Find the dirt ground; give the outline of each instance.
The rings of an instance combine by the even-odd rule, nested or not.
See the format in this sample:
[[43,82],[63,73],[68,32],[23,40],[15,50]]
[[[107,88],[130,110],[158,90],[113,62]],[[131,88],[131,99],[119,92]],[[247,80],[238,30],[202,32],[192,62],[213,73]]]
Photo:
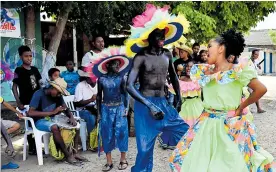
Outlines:
[[[22,156],[23,144],[23,134],[12,139],[15,148],[17,152],[17,154],[14,159],[11,159],[6,156],[4,152],[6,146],[4,141],[5,140],[1,139],[1,163],[2,165],[12,161],[19,164],[21,168],[14,170],[4,170],[8,172],[11,171],[38,172],[73,172],[77,171],[88,172],[100,172],[102,167],[105,163],[105,156],[98,158],[97,154],[89,151],[80,153],[84,156],[90,160],[90,162],[86,163],[82,166],[78,167],[55,161],[52,157],[44,158],[44,166],[37,166],[37,160],[36,156],[28,156],[25,162],[22,161],[23,155]],[[261,146],[275,157],[276,157],[276,137],[275,133],[276,129],[276,89],[275,85],[276,81],[276,76],[261,76],[260,79],[266,86],[268,89],[268,91],[261,101],[261,104],[266,113],[260,114],[256,114],[256,105],[251,105],[251,111],[254,116],[254,122],[257,128],[257,133],[258,135],[257,140],[260,146]],[[154,154],[154,163],[153,172],[169,172],[170,170],[168,164],[168,158],[172,150],[164,150],[159,147],[157,142],[156,144]],[[137,151],[135,138],[131,137],[133,138],[129,138],[129,151],[127,157],[129,163],[129,167],[124,172],[130,172],[130,167],[134,164]],[[115,150],[112,155],[113,155],[113,162],[115,167],[111,172],[119,171],[117,167],[119,163],[120,155],[119,151]],[[18,121],[15,115],[11,113],[3,112],[1,116],[5,119],[14,119]],[[24,124],[23,121],[19,121],[23,128]]]
[[[28,156],[27,160],[24,163],[22,160],[23,155],[22,154],[23,134],[12,139],[17,153],[16,157],[13,160],[7,157],[4,152],[5,144],[4,140],[1,139],[2,143],[1,150],[1,164],[5,164],[12,160],[14,162],[19,164],[20,168],[16,170],[4,170],[7,171],[14,171],[35,172],[39,171],[48,172],[72,172],[76,171],[89,172],[100,172],[102,167],[105,163],[105,156],[98,158],[97,154],[89,151],[85,152],[81,154],[91,161],[86,163],[82,166],[78,167],[66,164],[62,162],[57,162],[51,157],[44,158],[44,166],[38,166],[36,156]],[[276,137],[275,135],[276,127],[275,123],[276,119],[276,100],[262,100],[261,102],[264,108],[267,112],[263,114],[257,114],[256,111],[255,105],[251,105],[251,109],[254,116],[254,122],[257,127],[258,141],[261,146],[275,157],[276,157]],[[168,158],[172,150],[164,150],[159,147],[157,142],[156,144],[154,154],[154,165],[153,172],[169,172],[168,162]],[[123,172],[130,172],[130,167],[134,164],[137,151],[135,138],[129,138],[129,149],[128,156],[129,168]],[[120,155],[119,151],[115,150],[113,154],[113,159],[115,167],[112,171],[120,171],[117,168],[119,161]],[[2,116],[5,120],[8,113],[3,113]],[[19,122],[24,126],[23,125],[22,121]]]

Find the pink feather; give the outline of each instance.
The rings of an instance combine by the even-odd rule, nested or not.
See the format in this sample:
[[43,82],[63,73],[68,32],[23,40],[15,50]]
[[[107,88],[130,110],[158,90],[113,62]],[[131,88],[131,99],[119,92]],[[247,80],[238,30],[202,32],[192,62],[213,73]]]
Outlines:
[[[147,4],[146,7],[146,9],[142,14],[137,16],[132,20],[134,28],[135,27],[144,27],[145,24],[151,20],[154,14],[157,10],[157,6],[156,8],[153,4]],[[170,7],[167,5],[165,5],[162,9],[161,7],[161,11],[167,11]]]

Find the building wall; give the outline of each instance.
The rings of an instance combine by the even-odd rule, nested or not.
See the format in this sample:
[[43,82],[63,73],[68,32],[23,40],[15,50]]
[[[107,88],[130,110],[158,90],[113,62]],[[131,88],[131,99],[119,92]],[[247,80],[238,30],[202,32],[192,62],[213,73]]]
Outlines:
[[[14,101],[14,97],[11,90],[13,75],[13,73],[16,67],[22,64],[22,63],[19,56],[17,51],[20,46],[24,44],[24,40],[20,38],[1,37],[1,52],[0,50],[1,56],[1,96],[7,101]],[[36,12],[35,15],[35,23],[36,21],[35,28],[35,35],[36,39],[34,48],[32,49],[34,53],[33,54],[33,65],[39,68],[40,72],[42,69],[42,44],[41,35],[40,16],[40,12]],[[20,27],[21,33],[21,37],[25,37],[25,22],[24,9],[16,10],[19,14]],[[21,3],[22,2],[18,2],[14,1],[12,2],[4,1],[6,2],[1,2],[1,8],[22,8]]]

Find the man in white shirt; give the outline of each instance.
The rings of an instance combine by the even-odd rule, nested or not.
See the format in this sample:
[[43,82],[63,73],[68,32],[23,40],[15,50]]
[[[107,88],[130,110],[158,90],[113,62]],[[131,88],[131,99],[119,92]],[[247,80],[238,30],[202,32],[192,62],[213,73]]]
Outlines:
[[[261,69],[260,64],[261,63],[256,63],[256,61],[259,57],[259,50],[256,49],[252,51],[251,59],[254,65],[256,71],[258,74],[258,69]],[[267,112],[261,108],[260,105],[259,101],[257,101],[256,104],[257,107],[257,111],[258,113],[262,113]],[[252,92],[252,90],[250,89],[248,89],[251,94]]]
[[98,58],[98,53],[100,53],[104,48],[104,40],[102,36],[94,36],[92,39],[91,43],[90,41],[92,48],[92,50],[91,50],[85,54],[82,60],[81,66],[84,67],[90,66],[89,65],[92,60],[94,60]]
[[94,129],[96,121],[97,112],[95,106],[96,108],[96,102],[97,90],[96,81],[94,81],[90,78],[88,73],[81,70],[78,70],[78,74],[80,75],[80,80],[81,82],[76,86],[75,93],[75,97],[74,101],[78,111],[79,111],[80,118],[84,119],[87,124],[87,130],[89,134]]

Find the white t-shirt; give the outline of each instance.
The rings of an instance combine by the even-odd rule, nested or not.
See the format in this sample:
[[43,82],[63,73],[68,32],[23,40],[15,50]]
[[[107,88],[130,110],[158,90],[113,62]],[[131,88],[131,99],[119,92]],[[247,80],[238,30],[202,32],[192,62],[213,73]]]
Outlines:
[[[96,95],[98,91],[97,90],[97,86],[96,84],[94,88],[85,81],[83,81],[81,82],[76,86],[75,93],[75,97],[74,102],[78,102],[82,100],[86,100],[90,99],[93,95]],[[86,106],[92,106],[96,104],[96,100],[95,102],[92,102]],[[75,109],[80,110],[81,110],[85,107],[78,107]]]
[[86,67],[94,60],[96,60],[98,58],[98,54],[94,52],[91,50],[90,51],[86,53],[83,57],[82,61],[81,66]]

